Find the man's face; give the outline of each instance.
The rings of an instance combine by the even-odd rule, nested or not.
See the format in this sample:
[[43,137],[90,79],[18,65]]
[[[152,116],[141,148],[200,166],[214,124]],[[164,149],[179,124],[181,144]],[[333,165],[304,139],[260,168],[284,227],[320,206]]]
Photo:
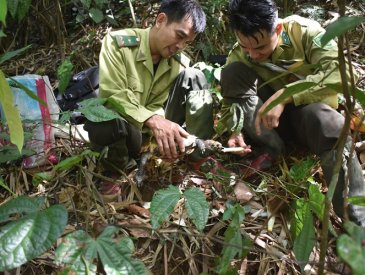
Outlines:
[[245,36],[238,31],[235,33],[238,42],[241,48],[247,55],[251,57],[252,60],[256,62],[260,62],[270,58],[278,43],[279,35],[283,26],[279,23],[272,35],[266,31],[262,31],[257,33],[253,36]]
[[157,37],[155,44],[154,54],[159,54],[164,58],[168,58],[174,55],[178,52],[183,50],[186,46],[194,40],[197,34],[193,30],[193,22],[191,18],[185,18],[180,22],[172,22],[169,24],[167,24],[167,18],[166,14],[162,13],[158,15],[156,22],[156,27],[158,28]]

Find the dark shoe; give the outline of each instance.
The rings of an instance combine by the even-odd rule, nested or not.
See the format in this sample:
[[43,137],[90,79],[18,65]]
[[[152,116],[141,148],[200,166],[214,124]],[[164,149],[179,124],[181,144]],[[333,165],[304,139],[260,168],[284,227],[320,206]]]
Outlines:
[[243,168],[242,168],[240,172],[243,177],[247,179],[252,177],[259,172],[261,172],[266,171],[272,167],[274,158],[268,153],[264,153],[259,155],[254,159],[253,159],[249,165]]
[[[102,180],[99,187],[99,191],[105,202],[108,202],[117,201],[121,194],[121,189],[120,185],[119,185],[113,181]],[[119,177],[115,175],[114,175],[109,178],[116,180],[119,178]]]

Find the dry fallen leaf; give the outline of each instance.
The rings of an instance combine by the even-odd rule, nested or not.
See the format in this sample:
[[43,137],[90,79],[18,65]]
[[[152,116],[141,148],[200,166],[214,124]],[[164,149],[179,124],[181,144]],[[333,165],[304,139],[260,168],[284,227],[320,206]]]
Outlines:
[[234,189],[234,193],[238,201],[239,200],[241,202],[246,202],[250,201],[253,196],[253,193],[251,189],[244,183],[240,181],[238,181],[235,185]]

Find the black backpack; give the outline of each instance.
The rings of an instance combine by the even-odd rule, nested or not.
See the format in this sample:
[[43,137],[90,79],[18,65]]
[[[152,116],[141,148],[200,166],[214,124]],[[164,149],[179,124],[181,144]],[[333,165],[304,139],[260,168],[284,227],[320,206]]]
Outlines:
[[[79,103],[85,99],[94,98],[98,96],[99,84],[99,66],[95,66],[80,72],[74,75],[68,86],[62,95],[56,88],[55,95],[59,106],[62,111],[74,111],[80,107]],[[72,113],[72,117],[71,122],[76,124],[83,123],[85,119],[82,114],[76,111]]]

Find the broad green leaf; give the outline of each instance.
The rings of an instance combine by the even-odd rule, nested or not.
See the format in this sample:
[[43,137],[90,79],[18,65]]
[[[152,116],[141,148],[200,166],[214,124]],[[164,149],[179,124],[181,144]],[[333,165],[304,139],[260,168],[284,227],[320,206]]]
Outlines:
[[169,186],[168,188],[157,191],[152,198],[150,211],[151,213],[151,224],[153,229],[157,229],[169,216],[173,211],[181,195],[178,187],[174,186]]
[[22,150],[24,142],[24,134],[22,125],[19,111],[14,105],[13,94],[8,84],[2,71],[0,69],[0,102],[2,106],[3,111],[5,115],[9,129],[11,142],[17,146],[19,153]]
[[64,229],[67,223],[67,211],[63,205],[54,205],[47,209],[30,214],[7,224],[0,229],[0,245],[2,248],[0,251],[0,271],[12,269],[17,267],[31,260],[40,255],[50,248],[63,232]]
[[102,105],[98,105],[100,106],[96,106],[87,108],[80,108],[79,111],[84,114],[87,119],[94,122],[99,122],[108,121],[116,118],[120,118],[120,117],[117,113],[110,109],[109,109]]
[[1,55],[0,56],[0,65],[6,61],[22,53],[32,47],[32,45],[28,45],[28,46],[22,48],[14,51],[6,52],[5,54]]
[[365,196],[352,196],[354,197],[349,197],[348,200],[349,203],[352,204],[361,206],[365,206]]
[[19,22],[23,19],[28,12],[31,5],[32,0],[23,0],[18,3],[17,16]]
[[119,229],[115,227],[107,227],[101,235],[97,239],[97,251],[103,265],[106,274],[117,275],[125,274],[128,275],[143,275],[147,274],[147,270],[141,261],[131,258],[130,243],[127,248],[116,245],[112,237]]
[[315,160],[311,159],[307,159],[303,161],[301,161],[295,164],[290,168],[289,175],[293,180],[295,183],[299,183],[303,181],[308,179],[311,175],[311,171],[316,163]]
[[116,235],[119,231],[119,228],[112,226],[108,226],[96,240],[92,238],[84,231],[77,231],[70,234],[65,237],[62,243],[56,251],[56,263],[60,265],[63,264],[70,266],[69,270],[74,272],[77,274],[95,274],[96,271],[95,260],[100,259],[103,265],[106,274],[120,274],[141,275],[148,274],[146,269],[142,262],[131,257],[134,249],[133,243],[130,238],[122,238],[118,243],[115,239]]
[[50,181],[55,177],[56,173],[55,169],[53,169],[50,171],[40,172],[35,174],[32,179],[32,184],[36,186],[44,181]]
[[67,58],[66,58],[58,68],[57,71],[57,77],[59,82],[58,87],[59,90],[61,94],[63,94],[67,87],[69,83],[72,76],[73,69],[73,65],[71,62],[69,57]]
[[[118,113],[110,109],[105,107],[104,104],[108,101],[109,103],[109,100],[104,98],[90,98],[92,99],[87,99],[80,102],[80,106],[82,106],[77,110],[79,111],[83,114],[84,114],[87,119],[94,122],[98,122],[107,121],[118,118],[121,118]],[[124,110],[124,109],[125,108],[121,107],[120,108]]]
[[24,196],[20,196],[15,198],[0,206],[0,221],[1,223],[6,221],[11,217],[9,216],[16,213],[23,214],[28,214],[36,212],[40,210],[45,203],[45,198],[42,197],[32,198]]
[[336,247],[338,255],[350,266],[354,275],[361,275],[365,274],[365,246],[361,243],[357,242],[348,235],[344,234],[339,237],[337,241],[337,245]]
[[[4,188],[6,190],[10,193],[15,196],[16,194],[7,186],[5,182],[4,182],[2,177],[0,177],[0,187]],[[0,220],[1,222],[1,217]]]
[[[7,0],[7,8],[11,16],[15,19],[18,7],[18,4],[19,0]],[[2,9],[1,5],[0,4],[0,9]]]
[[[87,249],[86,245],[93,241],[93,240],[85,231],[81,230],[77,230],[67,235],[57,249],[55,253],[55,263],[58,265],[66,264],[71,270],[77,274],[96,274],[97,266],[93,264],[93,260],[97,257],[96,250],[94,254],[88,255],[85,253]],[[69,272],[65,274],[70,274]]]
[[339,19],[332,23],[328,25],[328,26],[325,33],[321,39],[321,43],[323,47],[324,46],[331,40],[353,29],[358,25],[365,21],[365,17],[363,16],[353,16],[349,17],[345,16],[344,17],[340,17]]
[[294,85],[287,87],[283,93],[269,104],[264,111],[264,113],[266,113],[285,99],[296,94],[304,91],[313,87],[317,85],[316,83],[312,82],[301,82]]
[[234,214],[232,218],[232,226],[239,228],[245,217],[245,211],[244,209],[241,205],[237,204],[236,203]]
[[0,0],[0,22],[1,22],[5,25],[6,25],[6,21],[7,7],[7,0]]
[[95,23],[100,23],[104,18],[104,16],[101,10],[95,8],[91,8],[89,11],[89,15],[91,19],[92,18]]
[[9,161],[12,161],[21,159],[23,157],[34,155],[34,151],[30,149],[23,148],[20,154],[17,147],[11,144],[8,145],[5,145],[0,151],[0,164],[3,163],[5,163]]
[[349,221],[346,221],[344,225],[344,227],[348,233],[351,237],[353,239],[358,243],[363,243],[365,240],[365,229],[354,223]]
[[305,214],[303,218],[303,226],[302,230],[298,236],[294,241],[293,249],[295,256],[302,271],[303,271],[305,266],[307,263],[309,259],[310,254],[312,251],[316,242],[315,235],[313,220],[313,216],[308,206],[308,210],[304,212]]
[[295,239],[299,236],[300,232],[303,230],[304,222],[304,218],[307,214],[305,213],[310,210],[309,205],[303,198],[301,198],[294,201],[293,202],[293,208],[294,210],[293,215],[291,219],[291,230],[292,238]]
[[194,223],[197,228],[199,231],[203,231],[207,222],[209,214],[209,205],[203,192],[197,188],[191,188],[184,192],[183,196],[185,199],[185,206],[187,210],[188,215]]
[[324,208],[325,200],[325,196],[320,190],[319,185],[315,184],[310,184],[309,189],[309,202],[310,208],[317,216],[322,222],[323,220]]

